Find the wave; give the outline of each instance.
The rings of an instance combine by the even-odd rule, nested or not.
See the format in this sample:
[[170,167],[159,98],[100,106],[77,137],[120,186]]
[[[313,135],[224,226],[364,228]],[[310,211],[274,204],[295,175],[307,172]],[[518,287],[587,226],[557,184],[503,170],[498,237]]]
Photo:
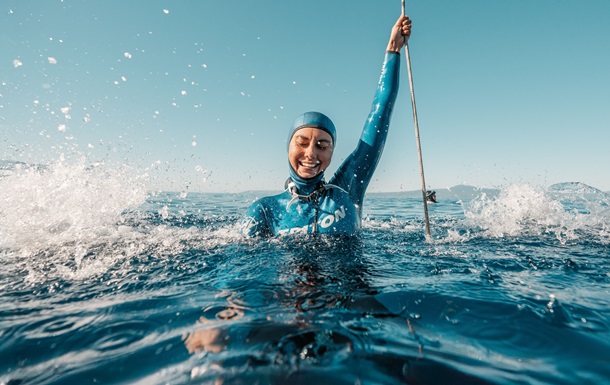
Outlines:
[[[485,236],[493,237],[536,236],[547,234],[552,234],[563,244],[568,241],[578,239],[582,236],[599,236],[599,240],[609,243],[610,217],[608,210],[608,195],[598,190],[579,183],[579,189],[575,189],[573,184],[552,185],[548,190],[537,189],[528,185],[512,185],[502,190],[498,196],[490,199],[484,196],[469,203],[465,208],[466,224],[481,230]],[[588,193],[582,195],[583,190]]]
[[25,164],[13,163],[10,174],[0,179],[0,188],[3,192],[0,202],[0,257],[8,266],[5,274],[21,275],[26,283],[46,282],[55,279],[80,280],[102,275],[110,270],[126,266],[135,258],[144,255],[166,257],[178,254],[186,248],[211,247],[219,243],[229,243],[238,233],[229,226],[225,228],[210,228],[209,223],[175,226],[181,222],[176,217],[190,218],[180,213],[170,212],[167,206],[158,207],[155,212],[141,211],[151,197],[147,191],[145,177],[126,167],[109,168],[102,164],[88,164],[81,160],[74,164],[58,161],[45,166],[30,167]]
[[[435,242],[466,242],[480,238],[489,239],[527,237],[552,237],[563,245],[571,241],[584,240],[610,244],[610,197],[607,193],[582,183],[559,183],[545,189],[526,185],[509,185],[497,190],[479,190],[465,186],[448,190],[446,195],[439,194],[439,204],[428,205],[433,238]],[[402,199],[397,196],[383,196],[390,201],[387,211],[381,210],[381,215],[369,215],[365,218],[364,227],[369,230],[390,229],[404,233],[418,232],[422,234],[424,227],[421,199]],[[377,208],[381,199],[373,196],[370,201]],[[462,192],[451,196],[451,192]],[[404,215],[397,216],[403,210]]]

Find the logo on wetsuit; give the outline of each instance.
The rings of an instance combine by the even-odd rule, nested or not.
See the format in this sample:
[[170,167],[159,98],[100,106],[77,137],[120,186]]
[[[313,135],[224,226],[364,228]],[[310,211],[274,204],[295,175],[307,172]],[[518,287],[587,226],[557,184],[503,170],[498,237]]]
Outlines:
[[[346,217],[345,208],[342,204],[340,209],[336,210],[333,214],[327,214],[321,217],[318,221],[319,227],[325,229],[331,227],[335,223]],[[294,227],[294,228],[278,230],[278,235],[283,235],[299,233],[307,233],[312,225],[306,225],[302,227]]]

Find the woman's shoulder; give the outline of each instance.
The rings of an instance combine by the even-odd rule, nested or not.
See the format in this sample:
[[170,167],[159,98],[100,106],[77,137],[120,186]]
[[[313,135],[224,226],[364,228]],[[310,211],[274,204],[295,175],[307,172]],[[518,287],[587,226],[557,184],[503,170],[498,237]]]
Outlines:
[[286,190],[282,192],[272,195],[268,195],[258,198],[252,203],[251,207],[268,208],[273,208],[282,202],[286,201],[290,199],[290,195]]

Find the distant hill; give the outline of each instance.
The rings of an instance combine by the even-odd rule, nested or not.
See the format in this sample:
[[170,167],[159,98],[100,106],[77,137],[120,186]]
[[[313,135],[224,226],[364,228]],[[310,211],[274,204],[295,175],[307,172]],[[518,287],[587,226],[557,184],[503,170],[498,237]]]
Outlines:
[[[498,196],[500,189],[480,188],[468,185],[458,185],[448,188],[443,188],[429,189],[435,191],[438,200],[447,199],[472,199],[480,196],[484,194],[488,196]],[[368,193],[369,196],[397,197],[420,198],[422,197],[421,190],[413,190],[408,191],[385,193]]]
[[[436,193],[438,200],[449,199],[472,199],[480,196],[484,194],[490,197],[494,197],[498,195],[500,191],[499,189],[483,188],[467,185],[459,185],[448,188],[441,188],[433,189]],[[398,198],[402,197],[413,198],[421,198],[422,196],[420,190],[409,190],[411,191],[389,192],[383,192],[367,193],[367,196],[376,197],[394,197]],[[281,193],[281,191],[267,191],[257,190],[255,191],[245,191],[240,193],[243,194],[261,197]]]
[[548,187],[548,191],[555,193],[560,193],[567,194],[565,193],[574,194],[580,194],[578,195],[587,194],[607,194],[607,192],[604,192],[594,187],[588,185],[581,182],[566,182],[554,184]]

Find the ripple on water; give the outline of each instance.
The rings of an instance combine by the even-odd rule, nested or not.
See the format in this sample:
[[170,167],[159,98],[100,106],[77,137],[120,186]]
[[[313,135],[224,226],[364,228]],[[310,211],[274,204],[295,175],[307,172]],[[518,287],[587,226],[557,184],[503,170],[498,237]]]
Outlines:
[[127,352],[139,341],[150,336],[152,330],[155,330],[159,325],[154,322],[143,320],[131,320],[127,321],[118,321],[103,325],[96,332],[98,337],[92,345],[91,348],[101,352],[108,353],[113,352],[118,353],[122,351]]
[[74,333],[80,330],[91,328],[94,325],[98,324],[103,316],[95,315],[88,316],[72,315],[61,315],[38,321],[29,325],[27,329],[22,331],[23,334],[32,339],[57,338],[67,334]]
[[250,288],[239,291],[235,291],[230,294],[227,299],[227,302],[236,307],[255,309],[266,307],[278,301],[279,296],[278,292],[279,288],[269,287],[259,287],[257,288]]

